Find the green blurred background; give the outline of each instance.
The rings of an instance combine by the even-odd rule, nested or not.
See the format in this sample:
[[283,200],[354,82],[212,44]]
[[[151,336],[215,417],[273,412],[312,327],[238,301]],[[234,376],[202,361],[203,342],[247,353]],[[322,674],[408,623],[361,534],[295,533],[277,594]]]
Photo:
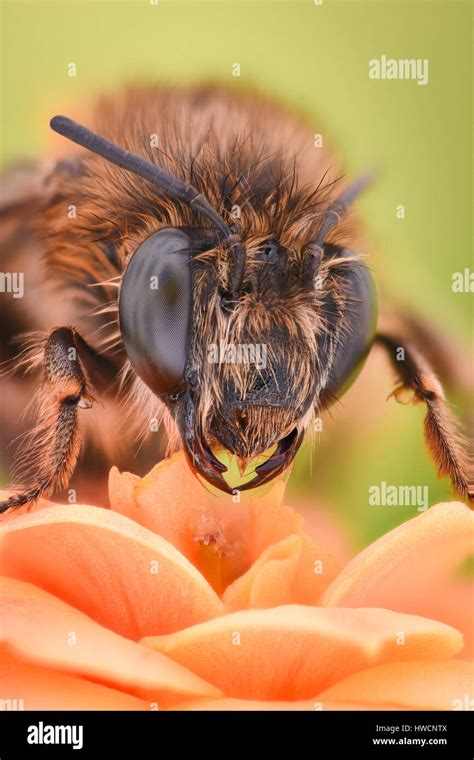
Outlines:
[[[381,177],[360,204],[374,254],[372,262],[382,295],[409,304],[451,333],[462,351],[467,351],[472,323],[472,295],[452,293],[452,273],[472,266],[471,242],[472,174],[471,122],[472,88],[472,12],[470,2],[340,2],[336,0],[276,2],[181,2],[177,0],[85,1],[2,0],[1,96],[2,114],[1,163],[38,154],[48,142],[47,117],[98,91],[132,81],[187,82],[214,79],[240,88],[249,85],[307,115],[332,144],[350,172],[355,173],[377,166]],[[319,443],[300,452],[290,482],[290,502],[300,499],[329,508],[344,521],[356,546],[362,546],[392,526],[417,514],[416,507],[375,507],[368,504],[368,487],[379,484],[428,485],[430,504],[450,497],[449,483],[436,479],[423,445],[421,409],[385,401],[394,381],[384,359],[374,352],[359,379],[327,421]],[[383,54],[394,58],[429,58],[429,84],[420,87],[415,81],[373,81],[368,78],[368,61]],[[241,79],[232,78],[232,63],[241,63]],[[396,219],[396,204],[405,204],[405,220]],[[78,76],[69,78],[66,66],[74,61]],[[455,409],[462,411],[463,400],[451,397]]]

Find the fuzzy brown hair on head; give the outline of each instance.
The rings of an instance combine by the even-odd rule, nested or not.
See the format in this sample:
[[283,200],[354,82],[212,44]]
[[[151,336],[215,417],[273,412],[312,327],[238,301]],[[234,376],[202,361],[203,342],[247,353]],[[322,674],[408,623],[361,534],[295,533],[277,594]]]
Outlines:
[[[233,429],[234,450],[245,460],[273,444],[300,418],[306,426],[315,410],[309,403],[323,383],[324,367],[318,367],[320,338],[330,331],[335,311],[344,330],[344,288],[329,276],[334,262],[319,252],[319,287],[316,291],[306,248],[314,239],[331,202],[344,191],[344,182],[325,149],[314,147],[314,129],[254,95],[236,94],[222,87],[170,88],[133,88],[117,96],[104,97],[95,104],[88,124],[96,133],[145,158],[185,182],[193,184],[230,225],[236,224],[246,251],[245,290],[229,316],[229,304],[223,306],[229,272],[229,252],[219,245],[199,256],[193,296],[194,342],[191,361],[201,378],[197,415],[203,430]],[[117,317],[117,295],[122,271],[144,239],[165,227],[210,226],[210,223],[151,183],[85,151],[73,155],[76,171],[57,178],[54,198],[44,213],[38,232],[46,238],[46,263],[49,276],[76,289],[82,299],[86,298],[89,311],[95,302],[103,352],[117,352],[122,359],[124,386],[143,412],[152,396],[132,374],[123,351]],[[264,346],[265,368],[257,362],[208,361],[210,346]],[[358,250],[360,245],[353,222],[344,217],[331,231],[328,240]],[[280,276],[260,255],[267,240],[275,241],[282,253]],[[256,388],[275,387],[275,403],[264,406],[250,403]],[[227,399],[247,402],[247,410],[229,419]],[[330,316],[323,310],[329,293],[333,307]],[[73,204],[78,214],[71,219],[67,209]],[[293,402],[286,404],[281,388]]]

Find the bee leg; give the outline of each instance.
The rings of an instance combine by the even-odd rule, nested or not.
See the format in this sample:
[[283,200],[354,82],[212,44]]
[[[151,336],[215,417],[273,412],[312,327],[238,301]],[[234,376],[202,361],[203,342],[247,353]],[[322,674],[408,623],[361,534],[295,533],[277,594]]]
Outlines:
[[406,307],[395,312],[383,314],[379,323],[379,331],[391,335],[403,336],[412,345],[422,347],[424,357],[445,387],[468,398],[470,394],[473,382],[473,369],[471,360],[462,347],[453,337],[453,335],[438,324],[433,324],[431,320],[424,319],[414,312],[407,311]]
[[427,408],[424,423],[425,440],[439,476],[448,476],[451,480],[454,489],[463,499],[474,500],[474,489],[472,470],[466,449],[466,443],[459,431],[459,423],[452,413],[446,401],[442,387],[430,365],[416,347],[403,339],[387,333],[378,333],[375,340],[387,351],[392,364],[401,382],[391,395],[398,399],[407,392],[411,392],[413,403],[424,402]]
[[[0,514],[9,509],[32,504],[41,497],[50,495],[59,488],[67,485],[76,465],[81,446],[81,437],[78,426],[78,408],[90,408],[94,400],[91,384],[84,366],[87,351],[94,352],[84,341],[74,327],[58,327],[42,338],[38,348],[42,352],[43,382],[34,400],[37,411],[37,420],[34,429],[25,435],[19,445],[13,470],[16,482],[23,485],[14,487],[16,493],[0,503]],[[34,363],[42,358],[35,356]]]

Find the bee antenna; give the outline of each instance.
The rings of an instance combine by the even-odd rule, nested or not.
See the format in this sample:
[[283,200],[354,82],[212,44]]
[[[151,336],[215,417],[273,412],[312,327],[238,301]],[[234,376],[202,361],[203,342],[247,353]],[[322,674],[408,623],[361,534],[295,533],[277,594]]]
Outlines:
[[339,221],[350,205],[361,192],[373,181],[374,173],[371,172],[354,181],[328,209],[324,213],[324,220],[316,235],[314,242],[315,246],[322,246],[326,240],[327,235],[330,231]]
[[173,176],[149,161],[116,145],[107,139],[96,134],[87,128],[62,115],[57,115],[51,119],[50,126],[52,130],[110,162],[151,182],[159,187],[171,196],[187,204],[191,208],[201,213],[228,239],[231,235],[231,231],[225,221],[202,194],[190,184],[184,182]]

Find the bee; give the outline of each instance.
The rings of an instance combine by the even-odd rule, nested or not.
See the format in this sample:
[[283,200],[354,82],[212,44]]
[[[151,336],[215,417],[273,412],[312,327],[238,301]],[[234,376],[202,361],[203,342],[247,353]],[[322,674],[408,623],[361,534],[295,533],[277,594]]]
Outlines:
[[[407,390],[426,407],[425,438],[438,473],[449,477],[460,497],[472,497],[468,456],[438,379],[411,329],[411,337],[377,326],[377,296],[372,273],[365,259],[361,234],[351,214],[351,206],[370,181],[369,175],[347,183],[324,149],[314,149],[314,131],[293,115],[255,95],[237,94],[218,87],[164,88],[144,87],[98,101],[89,120],[89,128],[61,115],[49,122],[53,131],[80,147],[48,166],[24,171],[24,178],[8,187],[1,210],[3,228],[15,214],[17,233],[27,216],[33,237],[41,246],[46,279],[58,283],[57,298],[73,303],[78,319],[28,336],[14,366],[28,372],[41,369],[42,377],[34,400],[38,421],[21,441],[14,470],[15,492],[0,504],[0,512],[32,503],[68,485],[82,447],[79,419],[97,400],[100,389],[117,385],[129,407],[144,409],[157,401],[171,440],[183,448],[191,469],[201,480],[227,494],[264,485],[289,468],[307,432],[321,413],[337,401],[356,377],[374,343],[385,347],[399,380],[395,397]],[[226,468],[216,454],[223,449],[237,458],[241,470],[258,459],[251,478],[232,487],[225,476]],[[106,332],[94,342],[77,325],[95,322]],[[264,348],[255,362],[255,347]]]

